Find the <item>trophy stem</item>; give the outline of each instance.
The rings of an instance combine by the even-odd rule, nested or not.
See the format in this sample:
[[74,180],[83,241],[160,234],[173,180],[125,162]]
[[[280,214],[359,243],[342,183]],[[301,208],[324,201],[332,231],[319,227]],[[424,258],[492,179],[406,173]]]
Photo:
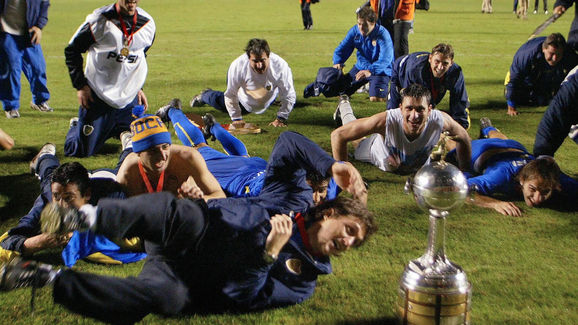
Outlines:
[[435,216],[432,214],[430,214],[429,219],[428,244],[425,256],[429,263],[434,264],[437,262],[446,262],[447,259],[445,253],[445,230],[446,216]]

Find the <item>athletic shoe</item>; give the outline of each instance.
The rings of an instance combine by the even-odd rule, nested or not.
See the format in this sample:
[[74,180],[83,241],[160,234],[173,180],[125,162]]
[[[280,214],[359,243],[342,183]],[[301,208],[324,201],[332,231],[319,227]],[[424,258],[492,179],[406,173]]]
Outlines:
[[549,11],[548,13],[548,10],[545,10],[544,13],[546,15],[548,15]]
[[170,122],[169,113],[170,109],[173,108],[177,109],[182,110],[182,104],[180,99],[178,98],[173,98],[168,104],[163,106],[159,108],[155,114],[157,116],[163,121],[163,123],[167,124]]
[[482,117],[480,120],[480,129],[479,138],[481,139],[486,138],[488,137],[483,134],[483,130],[489,127],[493,126],[490,119],[487,117]]
[[0,266],[0,291],[9,291],[20,288],[30,287],[37,288],[45,286],[53,282],[59,271],[53,269],[51,265],[32,261],[23,260],[19,258],[16,258],[9,263],[6,263]]
[[129,131],[125,131],[120,134],[120,139],[123,152],[130,144],[132,148],[131,142],[132,144],[132,133]]
[[190,102],[190,107],[200,107],[206,104],[202,99],[202,95],[207,91],[213,90],[211,88],[207,88],[204,90],[199,94],[193,97]]
[[338,127],[342,126],[342,122],[341,117],[340,107],[342,103],[349,102],[349,98],[347,95],[343,94],[341,95],[340,96],[340,100],[335,111],[333,115],[333,119],[335,123],[336,127]]
[[203,136],[204,134],[205,139],[211,139],[211,141],[215,141],[216,139],[214,135],[210,132],[212,127],[216,124],[218,124],[218,123],[213,115],[209,113],[206,113],[202,118],[204,126],[203,126],[202,130]]
[[63,235],[76,230],[82,231],[90,229],[87,216],[82,212],[76,209],[62,207],[54,202],[51,202],[44,208],[41,214],[41,233]]
[[20,117],[19,110],[17,109],[13,109],[9,111],[5,111],[6,117],[9,119],[13,119],[18,118]]
[[537,14],[537,10],[535,10],[534,9],[533,14]]
[[70,119],[69,124],[69,129],[73,127],[76,127],[78,123],[79,119],[78,117],[74,117]]
[[45,143],[41,148],[37,155],[31,160],[29,165],[30,167],[30,171],[32,174],[36,174],[38,177],[37,172],[38,162],[39,158],[47,154],[55,155],[56,151],[55,144],[51,143]]
[[33,102],[31,102],[31,108],[37,110],[41,112],[53,112],[53,109],[49,106],[47,101],[44,102],[40,104],[36,104]]

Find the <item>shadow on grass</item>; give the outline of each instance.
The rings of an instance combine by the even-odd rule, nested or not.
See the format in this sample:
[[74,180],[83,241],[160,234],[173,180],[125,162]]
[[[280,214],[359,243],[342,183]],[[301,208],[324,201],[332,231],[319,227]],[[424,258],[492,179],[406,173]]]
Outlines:
[[5,221],[12,218],[23,216],[30,208],[36,196],[39,193],[38,184],[33,175],[25,174],[20,174],[0,177],[0,184],[4,184],[0,188],[0,196],[4,196],[8,198],[7,202],[4,206],[0,208],[0,221]]
[[370,325],[374,324],[389,325],[399,324],[398,320],[396,318],[388,317],[383,317],[385,318],[365,319],[349,320],[336,322],[336,324],[341,325]]

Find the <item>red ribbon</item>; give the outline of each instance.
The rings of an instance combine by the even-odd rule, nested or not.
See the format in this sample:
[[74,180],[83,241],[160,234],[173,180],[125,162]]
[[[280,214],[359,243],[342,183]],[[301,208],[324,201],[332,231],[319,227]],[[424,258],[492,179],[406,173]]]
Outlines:
[[161,192],[163,188],[164,181],[164,177],[165,169],[161,172],[157,186],[156,191],[154,191],[150,182],[148,178],[140,161],[138,161],[139,170],[147,188],[148,193],[159,192]]
[[297,213],[295,216],[295,220],[297,224],[304,245],[307,252],[315,256],[319,257],[323,255],[321,255],[313,253],[313,250],[311,245],[309,239],[308,235],[306,231],[305,222],[304,218],[301,213]]
[[131,27],[131,31],[130,35],[129,35],[124,21],[120,12],[120,8],[118,4],[118,2],[115,7],[118,14],[118,18],[120,22],[123,34],[126,40],[127,41],[122,43],[128,48],[133,39],[134,31],[136,27],[137,19],[137,13],[135,8],[135,13],[133,16],[133,23]]

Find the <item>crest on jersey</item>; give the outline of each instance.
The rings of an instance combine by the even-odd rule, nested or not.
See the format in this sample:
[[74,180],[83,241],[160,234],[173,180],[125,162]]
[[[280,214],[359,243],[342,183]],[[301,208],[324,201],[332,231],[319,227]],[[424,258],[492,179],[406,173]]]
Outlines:
[[302,271],[301,269],[302,265],[302,261],[298,259],[293,258],[291,259],[287,259],[285,263],[288,270],[292,273],[298,275],[300,275]]

